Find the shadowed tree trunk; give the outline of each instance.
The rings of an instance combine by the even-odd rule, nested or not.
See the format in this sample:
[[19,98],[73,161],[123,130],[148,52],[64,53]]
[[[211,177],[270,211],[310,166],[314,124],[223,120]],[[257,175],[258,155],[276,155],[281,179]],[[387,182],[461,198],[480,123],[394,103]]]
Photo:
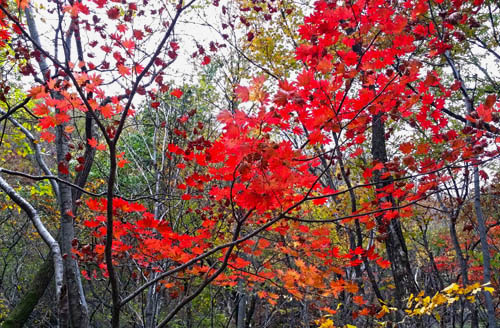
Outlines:
[[[384,236],[387,255],[390,262],[395,288],[396,304],[401,310],[405,296],[416,291],[416,287],[414,283],[405,240],[402,231],[400,222],[397,218],[393,219],[388,222],[381,215],[376,218],[380,234]],[[372,152],[373,160],[383,163],[388,162],[386,149],[384,124],[382,114],[373,115],[372,130]],[[393,182],[389,179],[381,179],[381,173],[379,169],[374,174],[375,181],[377,189],[383,188]],[[388,201],[395,205],[394,199],[390,196],[380,198],[379,202]]]
[[31,314],[50,283],[54,273],[54,266],[52,258],[52,254],[49,254],[38,270],[35,274],[30,284],[30,288],[26,294],[21,299],[10,313],[1,326],[3,328],[22,328],[28,320]]

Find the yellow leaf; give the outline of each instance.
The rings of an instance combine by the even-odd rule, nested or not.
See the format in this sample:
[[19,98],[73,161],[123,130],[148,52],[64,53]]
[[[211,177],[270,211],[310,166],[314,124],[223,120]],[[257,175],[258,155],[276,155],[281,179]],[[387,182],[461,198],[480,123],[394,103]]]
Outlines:
[[334,324],[332,320],[330,319],[328,319],[324,322],[323,322],[319,328],[334,328]]
[[434,297],[432,299],[432,303],[438,305],[440,305],[446,303],[447,301],[446,297],[445,297],[441,294],[440,293],[436,293]]
[[458,291],[459,287],[459,285],[455,283],[453,283],[444,289],[442,290],[448,294],[450,294],[450,293]]
[[411,306],[413,299],[414,296],[413,293],[411,293],[408,300],[407,305],[407,307],[411,307]]

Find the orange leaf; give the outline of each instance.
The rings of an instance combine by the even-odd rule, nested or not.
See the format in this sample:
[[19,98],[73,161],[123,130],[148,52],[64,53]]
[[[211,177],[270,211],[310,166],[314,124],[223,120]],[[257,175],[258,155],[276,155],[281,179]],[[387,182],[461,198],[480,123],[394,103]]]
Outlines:
[[36,86],[38,87],[33,87],[29,92],[29,96],[34,97],[32,98],[38,99],[43,97],[46,95],[45,91],[45,87],[43,86]]
[[319,309],[322,311],[324,311],[331,314],[336,314],[337,312],[337,311],[332,309],[328,307],[323,307]]
[[75,127],[71,125],[67,125],[64,129],[64,130],[67,134],[71,134],[75,129]]
[[344,288],[347,292],[354,293],[358,292],[359,288],[358,287],[355,283],[349,282],[345,282],[345,284]]
[[42,116],[46,115],[50,113],[50,111],[47,105],[42,103],[38,104],[33,109],[33,113],[38,116]]
[[413,148],[413,144],[410,142],[406,142],[401,144],[400,143],[399,149],[405,154],[410,154],[412,152]]
[[131,73],[131,72],[130,68],[129,68],[124,65],[120,64],[119,63],[117,67],[120,74],[120,75],[124,76],[132,74]]
[[381,268],[386,269],[391,265],[390,261],[385,260],[381,258],[379,258],[376,262]]
[[105,118],[111,118],[113,115],[113,109],[111,105],[109,104],[106,105],[101,107],[100,110],[102,114]]
[[28,6],[29,2],[29,0],[16,0],[16,2],[19,8],[23,10]]
[[266,291],[258,291],[257,294],[259,298],[266,298],[268,294],[267,293]]
[[277,303],[275,300],[271,299],[267,299],[267,300],[271,305],[275,306]]
[[105,151],[107,148],[106,144],[102,143],[100,144],[99,145],[97,141],[94,137],[90,139],[88,139],[88,143],[92,148],[96,148],[98,150]]
[[423,155],[428,153],[430,149],[430,145],[426,143],[422,143],[424,144],[420,144],[417,146],[417,150],[416,154],[419,155]]
[[357,305],[362,305],[366,303],[366,302],[363,298],[362,296],[353,296],[353,299],[354,303],[359,304]]

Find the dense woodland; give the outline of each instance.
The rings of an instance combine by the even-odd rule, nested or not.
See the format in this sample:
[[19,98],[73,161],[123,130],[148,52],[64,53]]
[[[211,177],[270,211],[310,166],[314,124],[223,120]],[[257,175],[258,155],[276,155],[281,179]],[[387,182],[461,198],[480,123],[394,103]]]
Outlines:
[[0,327],[28,327],[183,327],[258,328],[299,327],[498,327],[500,322],[500,70],[500,4],[494,0],[308,0],[0,0]]

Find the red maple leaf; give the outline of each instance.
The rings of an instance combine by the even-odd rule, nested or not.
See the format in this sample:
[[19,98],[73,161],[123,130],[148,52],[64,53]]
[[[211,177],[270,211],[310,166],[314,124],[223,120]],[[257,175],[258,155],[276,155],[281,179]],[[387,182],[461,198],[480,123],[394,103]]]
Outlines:
[[178,88],[173,90],[170,92],[170,96],[171,95],[175,97],[180,99],[182,97],[183,93],[180,89],[179,90]]
[[58,165],[58,170],[61,174],[66,175],[70,174],[69,173],[68,167],[66,163],[62,162],[59,162]]
[[144,33],[140,30],[134,29],[133,32],[133,36],[138,40],[142,40],[144,36]]
[[39,124],[42,129],[46,129],[50,127],[54,127],[56,124],[57,123],[55,118],[51,116],[48,116],[44,117],[39,120]]
[[94,137],[90,139],[88,139],[88,143],[92,148],[96,148],[98,143],[96,139]]
[[91,228],[95,228],[99,226],[100,224],[100,222],[99,221],[91,220],[85,220],[83,223],[86,227]]
[[120,16],[120,10],[116,7],[115,7],[108,9],[107,13],[108,17],[108,18],[113,19],[111,20],[118,19]]
[[49,142],[49,143],[54,141],[56,137],[55,136],[55,135],[47,131],[43,131],[42,133],[41,131],[40,137],[47,142]]
[[126,159],[122,159],[117,162],[118,167],[122,168],[126,165],[124,164],[131,163]]
[[237,86],[235,89],[235,93],[242,102],[246,102],[249,101],[249,96],[250,92],[248,87],[241,86]]
[[201,64],[202,65],[208,65],[211,61],[211,60],[210,56],[204,56],[203,60]]

